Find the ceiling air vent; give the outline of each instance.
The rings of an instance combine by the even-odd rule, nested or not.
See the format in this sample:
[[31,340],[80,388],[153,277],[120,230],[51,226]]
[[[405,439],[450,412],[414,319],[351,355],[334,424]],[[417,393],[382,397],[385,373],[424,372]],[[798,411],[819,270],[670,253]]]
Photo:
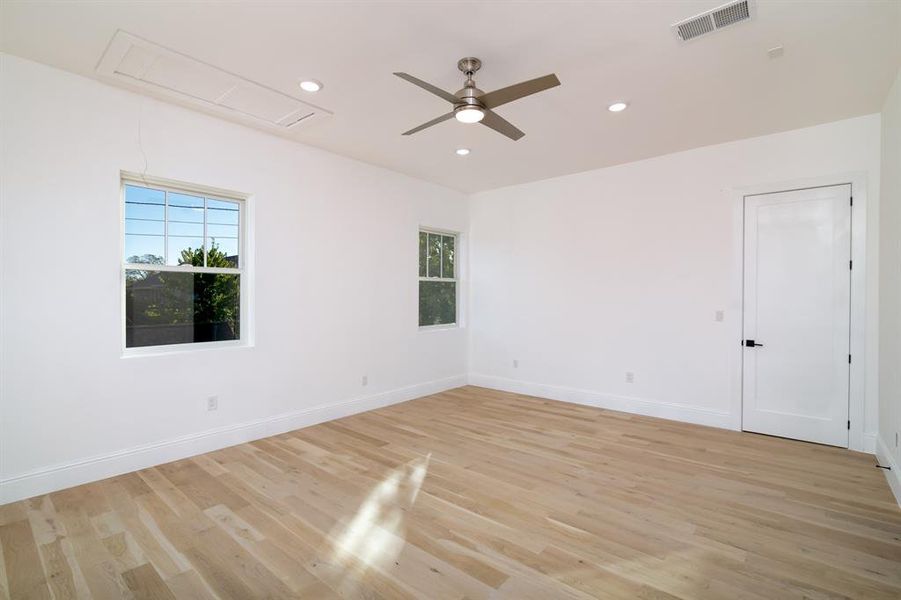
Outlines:
[[97,68],[98,75],[128,88],[225,118],[278,133],[284,133],[317,118],[332,115],[329,111],[208,64],[120,30],[114,36]]
[[747,0],[742,1],[726,5],[716,10],[712,13],[713,19],[717,29],[745,20],[750,18],[749,6]]
[[739,0],[716,8],[677,23],[671,26],[682,41],[687,41],[751,18],[753,5],[751,0]]
[[714,30],[713,21],[708,13],[699,17],[694,18],[676,25],[679,37],[683,40],[686,41],[710,32]]

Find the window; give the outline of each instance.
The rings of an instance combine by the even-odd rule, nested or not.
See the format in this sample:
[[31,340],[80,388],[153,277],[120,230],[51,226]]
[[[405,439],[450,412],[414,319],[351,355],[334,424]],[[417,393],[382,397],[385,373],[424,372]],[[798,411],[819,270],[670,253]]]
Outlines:
[[457,321],[457,283],[455,261],[456,256],[457,236],[453,234],[428,231],[419,231],[419,327],[454,325]]
[[211,342],[237,341],[241,339],[243,252],[243,203],[240,199],[208,195],[200,192],[123,179],[124,213],[124,261],[125,348]]

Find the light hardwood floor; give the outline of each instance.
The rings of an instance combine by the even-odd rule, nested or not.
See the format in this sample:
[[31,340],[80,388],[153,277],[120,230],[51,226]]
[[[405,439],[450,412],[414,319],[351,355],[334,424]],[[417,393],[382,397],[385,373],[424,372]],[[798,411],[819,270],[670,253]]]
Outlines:
[[0,597],[7,598],[497,598],[862,598],[901,598],[901,513],[871,456],[821,446],[668,421],[469,387],[0,507]]

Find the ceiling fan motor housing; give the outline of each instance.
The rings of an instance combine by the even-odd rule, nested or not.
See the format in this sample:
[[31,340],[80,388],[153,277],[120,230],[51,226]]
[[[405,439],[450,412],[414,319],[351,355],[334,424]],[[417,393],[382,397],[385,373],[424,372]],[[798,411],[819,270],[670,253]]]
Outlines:
[[471,87],[469,84],[454,94],[459,98],[459,103],[455,104],[455,110],[468,107],[485,108],[479,98],[484,92],[475,86],[473,81],[468,79],[467,84],[472,83]]

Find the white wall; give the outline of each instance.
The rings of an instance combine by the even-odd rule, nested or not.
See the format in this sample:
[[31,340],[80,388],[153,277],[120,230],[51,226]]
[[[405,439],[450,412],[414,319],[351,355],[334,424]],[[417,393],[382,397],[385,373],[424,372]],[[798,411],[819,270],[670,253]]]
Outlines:
[[[719,426],[738,428],[740,411],[735,387],[740,337],[740,230],[734,188],[793,182],[856,172],[868,188],[868,244],[866,354],[875,358],[877,351],[876,327],[880,116],[872,115],[809,128],[703,148],[609,168],[473,195],[470,216],[471,281],[470,380],[477,384]],[[877,371],[875,359],[866,365],[865,421],[860,436],[860,446],[871,451],[875,443]],[[725,321],[715,322],[715,311],[725,310]],[[635,372],[635,383],[625,383],[625,372]],[[862,213],[855,190],[855,219]]]
[[[0,503],[317,421],[461,384],[465,380],[466,331],[417,331],[417,226],[466,231],[468,201],[457,192],[106,86],[93,81],[7,55],[0,59],[2,153],[0,157],[2,256],[0,371]],[[140,118],[148,175],[253,193],[255,347],[122,358],[120,308],[120,221],[119,172],[145,170],[137,138]],[[219,412],[205,412],[205,398],[218,393]],[[363,373],[369,376],[368,388],[360,385]]]
[[882,174],[880,216],[881,241],[880,250],[880,366],[879,389],[880,394],[879,413],[879,458],[885,464],[892,466],[892,471],[886,473],[897,498],[901,503],[901,442],[896,439],[901,436],[901,73],[900,71],[885,103],[882,115]]

